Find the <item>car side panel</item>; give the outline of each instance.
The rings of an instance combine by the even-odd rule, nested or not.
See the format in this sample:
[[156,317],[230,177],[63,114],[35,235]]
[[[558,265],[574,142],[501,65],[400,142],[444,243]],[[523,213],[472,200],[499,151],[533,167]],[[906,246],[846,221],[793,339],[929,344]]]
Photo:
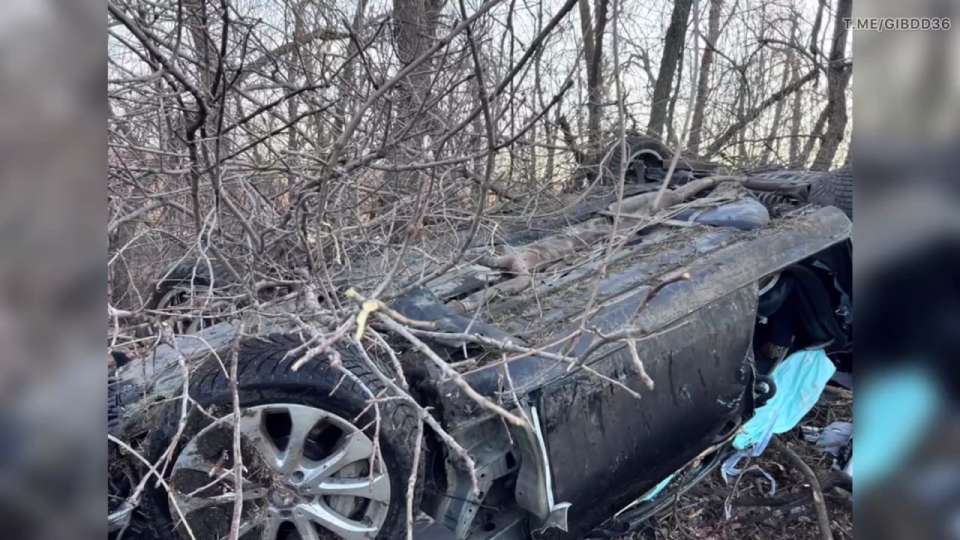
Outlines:
[[589,530],[711,446],[723,432],[732,430],[747,408],[752,406],[752,359],[750,351],[757,301],[756,287],[748,285],[682,319],[669,330],[637,343],[644,367],[656,385],[650,391],[633,368],[630,352],[623,346],[609,352],[592,367],[641,394],[639,399],[620,387],[589,375],[569,377],[543,388],[539,401],[556,502],[571,502],[568,538],[582,538]]

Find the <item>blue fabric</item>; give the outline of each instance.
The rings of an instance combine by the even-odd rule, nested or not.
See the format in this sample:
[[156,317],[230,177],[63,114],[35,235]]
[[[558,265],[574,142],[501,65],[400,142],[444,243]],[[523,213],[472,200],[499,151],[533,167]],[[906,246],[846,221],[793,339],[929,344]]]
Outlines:
[[821,349],[798,351],[788,356],[772,371],[771,376],[777,388],[776,393],[766,404],[756,410],[754,416],[742,425],[733,442],[733,447],[739,451],[726,460],[722,468],[723,477],[739,475],[741,471],[736,467],[741,459],[748,456],[757,457],[765,450],[773,435],[786,432],[795,427],[817,402],[827,383],[836,371],[834,364]]
[[941,389],[932,375],[919,367],[911,366],[883,372],[873,376],[859,385],[855,405],[856,422],[855,435],[857,440],[855,448],[856,460],[853,473],[856,477],[857,493],[870,487],[898,468],[930,428],[943,402]]
[[674,477],[675,473],[670,475],[659,483],[653,488],[645,495],[641,499],[641,501],[646,502],[651,500],[655,498],[659,493],[663,491]]
[[739,450],[753,449],[750,455],[759,456],[769,443],[772,434],[781,434],[795,427],[817,402],[827,383],[833,375],[836,369],[833,363],[821,349],[797,351],[786,358],[770,373],[777,389],[775,395],[765,404],[756,410],[754,417],[744,424],[734,439],[733,446]]

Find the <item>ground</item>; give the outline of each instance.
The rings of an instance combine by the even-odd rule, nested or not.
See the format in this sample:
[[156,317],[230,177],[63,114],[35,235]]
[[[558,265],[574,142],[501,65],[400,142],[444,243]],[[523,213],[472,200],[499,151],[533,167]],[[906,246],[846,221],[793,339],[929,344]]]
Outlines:
[[[777,480],[777,493],[771,498],[768,493],[770,483],[759,474],[750,473],[742,477],[739,483],[732,481],[727,486],[717,471],[676,501],[672,508],[659,517],[650,529],[624,537],[618,540],[702,539],[707,540],[802,540],[822,538],[815,516],[809,489],[801,473],[790,465],[789,459],[772,446],[755,463]],[[852,496],[841,488],[825,488],[824,493],[834,539],[841,540],[853,537]],[[848,393],[830,391],[800,424],[821,427],[837,420],[852,420],[852,399]],[[814,470],[821,479],[830,477],[833,458],[822,453],[811,444],[804,441],[798,428],[779,437]],[[730,519],[724,519],[724,504],[730,507]]]

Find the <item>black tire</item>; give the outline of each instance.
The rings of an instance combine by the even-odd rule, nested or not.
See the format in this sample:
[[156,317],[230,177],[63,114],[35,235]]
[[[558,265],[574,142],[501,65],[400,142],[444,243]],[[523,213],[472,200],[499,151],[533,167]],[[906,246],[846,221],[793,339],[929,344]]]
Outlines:
[[[289,369],[297,357],[284,358],[285,354],[302,343],[298,338],[284,335],[273,335],[242,342],[238,358],[238,387],[241,407],[281,403],[291,403],[321,408],[348,420],[374,439],[373,412],[367,409],[368,394],[355,382],[345,377],[341,382],[341,373],[330,367],[324,356],[318,357],[294,372]],[[405,533],[405,516],[407,485],[413,465],[418,412],[410,405],[398,399],[380,403],[381,419],[379,437],[380,450],[390,478],[391,496],[386,518],[377,539],[401,538]],[[215,417],[232,413],[232,400],[228,379],[216,361],[211,361],[192,376],[191,395],[200,405],[215,412]],[[163,489],[153,489],[154,481],[141,506],[149,522],[139,528],[145,532],[139,537],[152,540],[182,540],[176,531],[167,497]],[[163,413],[160,425],[148,438],[147,454],[153,463],[160,458],[175,434],[179,418],[178,406],[171,405]],[[340,351],[344,367],[352,372],[376,395],[384,387],[365,362],[352,349]],[[176,453],[180,452],[189,439],[212,422],[195,408],[189,418]],[[216,534],[206,536],[194,529],[198,540],[214,540]],[[225,455],[230,454],[232,446],[229,442]],[[423,466],[417,483],[421,485]]]
[[[649,168],[660,169],[665,169],[673,155],[667,147],[654,138],[638,135],[627,135],[625,139],[627,164],[626,177],[627,182],[644,182],[645,169]],[[606,147],[601,157],[604,177],[611,183],[618,182],[620,173],[622,154],[624,148],[618,139]]]
[[203,261],[192,260],[178,264],[161,275],[151,290],[151,294],[145,306],[149,310],[160,310],[168,315],[163,318],[171,322],[175,334],[191,334],[225,320],[217,315],[217,309],[194,310],[202,299],[219,296],[228,286],[236,285],[229,272],[219,264],[215,262],[209,265]]
[[152,289],[151,296],[146,305],[147,309],[158,309],[163,298],[172,290],[178,287],[186,287],[205,288],[212,287],[217,288],[227,286],[231,281],[227,279],[227,272],[216,263],[209,265],[201,261],[189,261],[181,263],[170,269],[160,276]]
[[840,168],[821,175],[811,183],[809,198],[810,202],[822,205],[834,206],[841,209],[848,217],[853,218],[853,171],[851,165],[846,165]]
[[[636,134],[628,134],[625,138],[627,158],[631,160],[627,164],[625,176],[627,182],[642,183],[648,180],[646,175],[647,169],[656,169],[661,171],[660,176],[664,175],[673,158],[673,153],[668,147],[658,140],[652,137]],[[604,177],[611,183],[616,183],[619,179],[623,147],[618,139],[606,147],[601,157]],[[681,154],[677,164],[675,174],[682,173],[689,178],[709,175],[719,168],[718,164],[693,158],[694,157]]]

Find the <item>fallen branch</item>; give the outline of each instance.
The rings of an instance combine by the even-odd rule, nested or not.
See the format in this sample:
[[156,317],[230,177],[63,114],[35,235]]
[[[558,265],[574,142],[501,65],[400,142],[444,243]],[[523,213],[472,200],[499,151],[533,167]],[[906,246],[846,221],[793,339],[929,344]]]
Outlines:
[[435,353],[431,348],[413,334],[410,330],[391,319],[385,314],[377,313],[376,317],[389,329],[405,339],[419,351],[425,355],[443,372],[445,376],[449,377],[460,390],[481,407],[503,418],[509,423],[523,428],[526,424],[523,419],[515,415],[482,395],[470,386],[460,373],[455,370]]
[[826,507],[822,489],[819,480],[813,470],[791,449],[779,439],[773,438],[772,440],[774,447],[784,455],[791,463],[805,478],[810,487],[813,503],[822,540],[833,540],[829,517]]
[[244,332],[244,325],[241,321],[238,332],[238,336],[231,350],[229,385],[232,401],[233,414],[235,419],[233,427],[233,478],[235,495],[229,536],[229,540],[239,540],[241,521],[243,509],[243,473],[244,469],[242,456],[240,420],[241,412],[238,384],[238,371],[240,339]]
[[[446,376],[471,399],[481,407],[503,418],[510,423],[523,428],[526,424],[523,419],[511,413],[496,403],[485,397],[470,386],[462,376],[445,361],[437,355],[435,351],[420,339],[404,325],[391,318],[390,313],[397,313],[389,308],[381,310],[380,308],[385,306],[377,300],[368,300],[352,288],[347,296],[351,299],[364,305],[376,304],[377,309],[370,313],[389,330],[403,338],[435,364],[441,371]],[[404,317],[403,319],[415,323],[421,323]]]
[[477,262],[488,267],[508,270],[519,275],[526,275],[547,264],[556,261],[585,248],[589,248],[609,233],[612,226],[609,220],[604,217],[597,217],[565,229],[559,234],[543,238],[519,248],[511,249],[511,253],[503,255],[489,255],[481,258]]

